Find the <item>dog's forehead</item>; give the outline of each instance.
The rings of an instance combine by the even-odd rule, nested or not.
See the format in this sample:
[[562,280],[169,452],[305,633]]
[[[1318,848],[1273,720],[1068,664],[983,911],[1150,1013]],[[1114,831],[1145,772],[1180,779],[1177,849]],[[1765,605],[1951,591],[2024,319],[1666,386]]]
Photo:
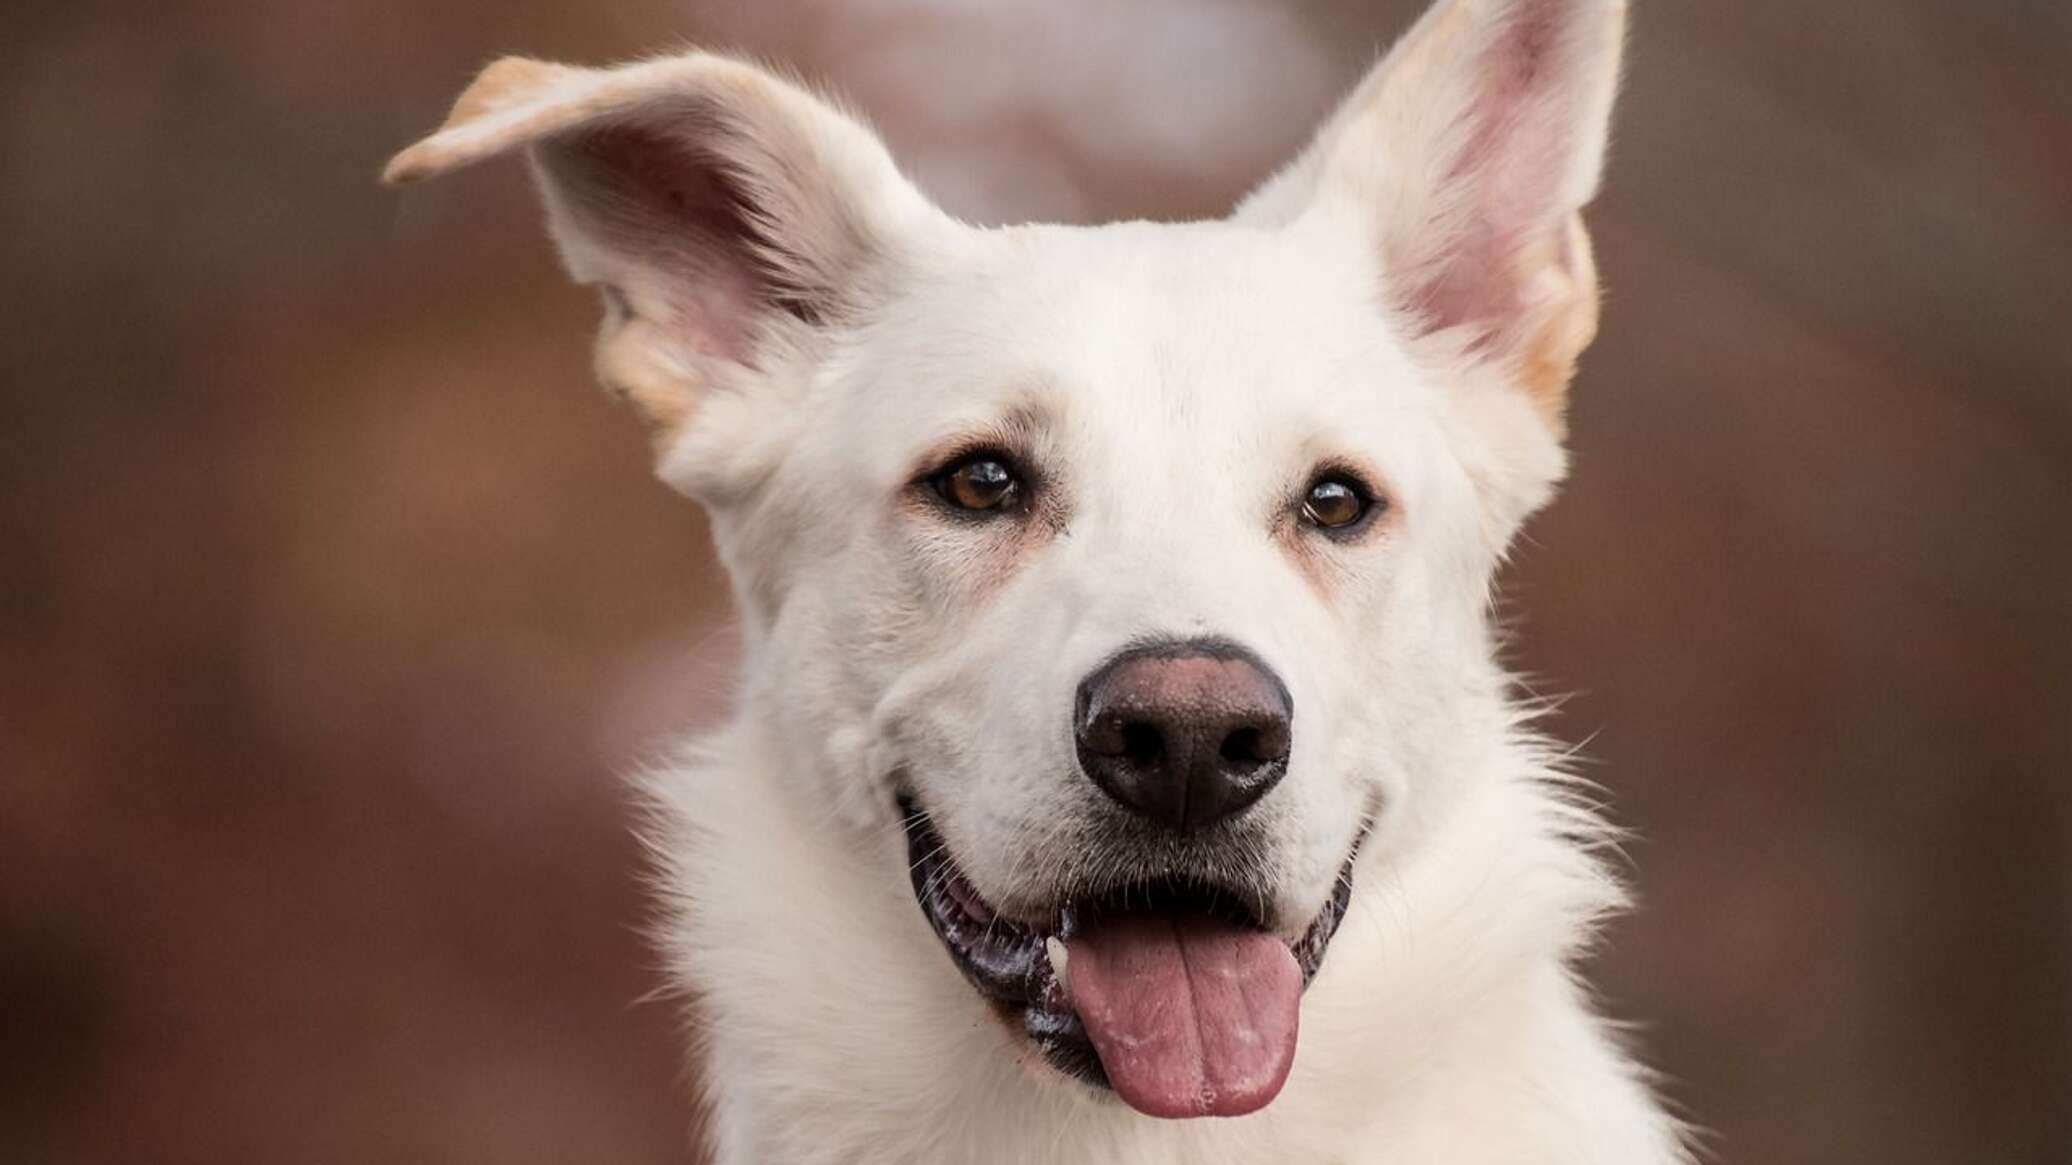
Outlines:
[[1345,261],[1347,248],[1311,250],[1296,237],[1220,222],[1175,224],[1125,223],[1093,227],[1028,226],[1005,235],[961,276],[990,289],[992,294],[967,299],[984,330],[1011,329],[1044,346],[1044,354],[1094,376],[1133,362],[1155,362],[1200,384],[1225,378],[1257,381],[1317,361],[1383,354],[1393,347],[1376,301],[1371,264]]
[[1350,246],[1313,246],[1301,237],[1221,222],[1181,224],[1125,223],[1094,227],[1030,226],[976,233],[962,252],[939,259],[890,309],[862,353],[872,417],[884,423],[954,428],[984,424],[1012,410],[1067,417],[1074,426],[1249,431],[1263,426],[1401,428],[1404,418],[1428,418],[1434,399],[1398,337],[1369,259]]

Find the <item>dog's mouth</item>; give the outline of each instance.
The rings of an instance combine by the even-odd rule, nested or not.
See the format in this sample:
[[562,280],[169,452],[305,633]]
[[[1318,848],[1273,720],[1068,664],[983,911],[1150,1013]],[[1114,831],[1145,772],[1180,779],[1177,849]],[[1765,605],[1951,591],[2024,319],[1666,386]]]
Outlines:
[[1132,1108],[1155,1117],[1238,1116],[1262,1108],[1278,1094],[1293,1062],[1300,995],[1317,971],[1349,903],[1351,854],[1329,899],[1301,936],[1291,941],[1269,931],[1240,890],[1186,877],[1136,881],[1070,900],[1041,924],[1010,919],[991,908],[962,874],[924,811],[902,798],[913,887],[922,911],[968,981],[1025,1033],[1051,1066],[1096,1088],[1111,1089]]

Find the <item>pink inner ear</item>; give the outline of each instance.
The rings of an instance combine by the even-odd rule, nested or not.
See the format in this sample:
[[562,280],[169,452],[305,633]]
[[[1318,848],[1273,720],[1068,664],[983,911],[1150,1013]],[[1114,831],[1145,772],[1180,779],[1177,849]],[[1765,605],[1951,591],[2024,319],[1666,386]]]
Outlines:
[[755,340],[753,321],[762,301],[755,280],[745,267],[730,263],[716,265],[690,292],[692,302],[686,306],[683,316],[686,338],[697,351],[738,364],[748,364],[753,359]]
[[1573,130],[1557,114],[1563,79],[1553,75],[1561,27],[1557,4],[1519,2],[1473,68],[1478,88],[1464,113],[1468,137],[1447,173],[1446,187],[1457,201],[1458,233],[1449,239],[1431,280],[1411,302],[1436,327],[1488,324],[1477,341],[1484,343],[1521,309],[1526,289],[1516,260],[1519,252],[1559,225],[1560,209],[1555,205]]
[[656,272],[676,308],[685,339],[697,352],[747,364],[753,354],[757,317],[773,308],[789,306],[763,262],[768,245],[744,192],[726,176],[724,163],[669,132],[638,126],[612,126],[585,132],[571,144],[567,187],[603,243]]

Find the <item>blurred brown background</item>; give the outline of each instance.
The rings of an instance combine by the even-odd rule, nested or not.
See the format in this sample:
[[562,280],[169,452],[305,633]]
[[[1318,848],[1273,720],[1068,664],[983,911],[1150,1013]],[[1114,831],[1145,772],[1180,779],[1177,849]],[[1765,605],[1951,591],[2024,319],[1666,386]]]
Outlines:
[[[597,62],[685,42],[732,44],[785,61],[856,96],[925,186],[975,220],[1215,214],[1293,148],[1333,97],[1412,15],[1413,1],[1037,3],[374,0],[356,5],[15,5],[0,43],[0,384],[0,1160],[15,1162],[687,1161],[694,1118],[670,1006],[652,1003],[637,855],[617,777],[670,730],[711,720],[726,691],[725,599],[696,513],[649,480],[638,427],[589,384],[592,297],[563,284],[515,164],[398,195],[373,184],[384,155],[433,125],[476,66],[507,50]],[[1578,690],[1557,727],[1588,748],[1627,825],[1644,908],[1617,925],[1594,973],[1725,1160],[1750,1164],[2072,1162],[2072,8],[2058,0],[1830,4],[1641,0],[1611,179],[1593,220],[1610,292],[1604,333],[1578,384],[1573,488],[1533,529],[1509,580],[1521,659],[1547,691]]]

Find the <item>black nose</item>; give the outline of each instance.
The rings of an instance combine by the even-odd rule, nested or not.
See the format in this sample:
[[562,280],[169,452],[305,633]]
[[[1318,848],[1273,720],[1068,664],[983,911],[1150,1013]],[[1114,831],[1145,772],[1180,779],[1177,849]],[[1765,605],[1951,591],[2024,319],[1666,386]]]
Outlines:
[[1218,641],[1200,640],[1133,649],[1112,660],[1082,682],[1077,693],[1077,744],[1081,766],[1094,782],[1118,802],[1137,813],[1185,834],[1233,816],[1257,801],[1285,775],[1290,748],[1292,709],[1287,689],[1273,673],[1242,647]]

